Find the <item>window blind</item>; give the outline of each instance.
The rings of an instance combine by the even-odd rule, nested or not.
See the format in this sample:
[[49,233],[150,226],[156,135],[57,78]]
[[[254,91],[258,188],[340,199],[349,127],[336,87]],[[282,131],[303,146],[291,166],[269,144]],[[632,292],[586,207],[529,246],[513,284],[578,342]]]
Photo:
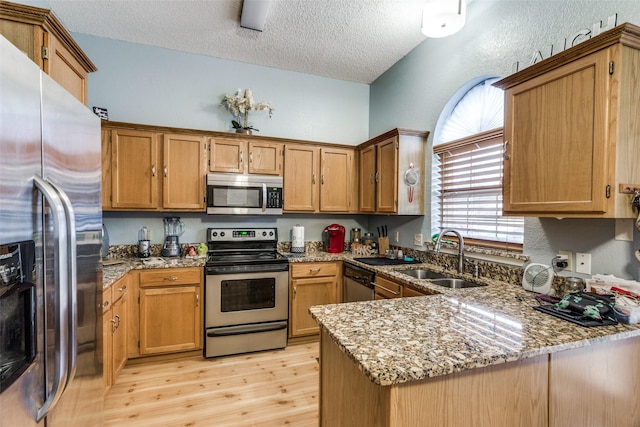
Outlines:
[[471,243],[508,249],[521,249],[523,241],[524,219],[520,217],[502,217],[502,188],[503,132],[501,128],[484,132],[434,147],[434,170],[438,176],[433,183],[438,186],[437,191],[439,198],[441,227],[457,229]]

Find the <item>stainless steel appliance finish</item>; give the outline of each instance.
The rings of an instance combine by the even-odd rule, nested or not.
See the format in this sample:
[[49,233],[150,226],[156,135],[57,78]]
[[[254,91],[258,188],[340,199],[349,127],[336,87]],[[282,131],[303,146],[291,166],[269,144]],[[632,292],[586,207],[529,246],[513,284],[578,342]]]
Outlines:
[[375,273],[345,262],[343,270],[343,302],[349,302],[374,300],[374,285]]
[[264,175],[252,175],[213,173],[207,175],[207,214],[256,215],[282,215],[283,199],[283,178],[278,176]]
[[244,229],[224,228],[211,228],[206,231],[209,250],[206,266],[205,293],[205,334],[204,357],[211,357],[286,347],[287,338],[288,306],[288,259],[277,253],[277,228],[248,228]]
[[0,427],[46,426],[50,427],[102,425],[103,412],[101,291],[102,281],[100,258],[102,232],[100,120],[3,37],[0,36],[0,222],[0,245],[34,240],[35,267],[33,271],[35,332],[35,358],[26,370],[0,394]]

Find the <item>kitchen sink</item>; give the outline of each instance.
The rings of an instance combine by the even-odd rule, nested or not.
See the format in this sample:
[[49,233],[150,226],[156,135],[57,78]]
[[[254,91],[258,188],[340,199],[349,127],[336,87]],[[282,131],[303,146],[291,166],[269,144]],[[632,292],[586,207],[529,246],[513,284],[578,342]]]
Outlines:
[[468,288],[486,286],[485,284],[476,283],[467,281],[463,279],[453,278],[441,278],[437,279],[431,279],[431,282],[434,284],[445,287],[458,289],[463,288]]
[[398,273],[404,274],[419,279],[425,279],[429,280],[434,284],[439,286],[457,289],[464,288],[468,288],[486,286],[485,284],[475,283],[462,279],[446,277],[444,274],[435,272],[430,270],[420,269],[407,269],[405,270],[398,270]]
[[440,273],[434,272],[430,270],[420,269],[409,269],[405,270],[399,270],[398,273],[404,274],[419,279],[439,279],[447,277]]

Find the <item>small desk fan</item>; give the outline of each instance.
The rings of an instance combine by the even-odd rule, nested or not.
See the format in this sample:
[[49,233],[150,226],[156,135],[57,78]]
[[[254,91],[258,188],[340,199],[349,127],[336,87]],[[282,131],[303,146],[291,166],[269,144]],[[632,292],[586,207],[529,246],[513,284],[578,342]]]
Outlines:
[[523,276],[522,285],[525,290],[548,295],[551,290],[551,285],[553,278],[553,272],[550,266],[538,263],[531,263],[525,268]]

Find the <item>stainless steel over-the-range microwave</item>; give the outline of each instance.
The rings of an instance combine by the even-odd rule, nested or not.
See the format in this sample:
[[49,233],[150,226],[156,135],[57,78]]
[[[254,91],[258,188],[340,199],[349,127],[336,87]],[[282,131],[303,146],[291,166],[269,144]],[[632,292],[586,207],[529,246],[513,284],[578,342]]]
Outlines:
[[209,173],[207,177],[207,214],[256,215],[277,215],[282,214],[283,200],[283,180],[281,176],[259,175],[249,175],[218,173]]

